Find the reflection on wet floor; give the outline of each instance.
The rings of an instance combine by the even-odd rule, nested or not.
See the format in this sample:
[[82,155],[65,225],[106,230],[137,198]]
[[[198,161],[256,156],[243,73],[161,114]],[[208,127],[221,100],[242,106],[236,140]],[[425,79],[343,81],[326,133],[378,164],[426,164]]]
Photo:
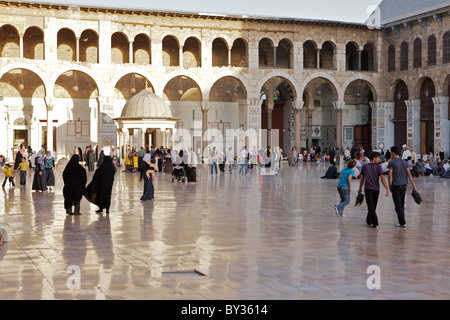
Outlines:
[[[337,219],[332,208],[338,202],[337,181],[320,180],[326,168],[306,164],[294,169],[284,165],[280,174],[275,176],[260,176],[255,168],[248,176],[240,176],[236,173],[210,176],[207,167],[198,169],[197,185],[172,184],[170,175],[159,174],[155,182],[156,202],[139,202],[143,189],[137,175],[121,173],[116,175],[110,216],[94,214],[96,207],[83,200],[80,217],[68,217],[65,213],[62,194],[62,168],[57,169],[55,191],[47,194],[31,193],[32,172],[26,188],[4,189],[0,191],[0,225],[9,231],[9,243],[0,247],[0,299],[394,299],[446,299],[450,297],[450,280],[448,246],[450,238],[450,219],[449,186],[447,180],[436,178],[420,178],[416,184],[427,204],[417,206],[408,193],[406,214],[408,226],[407,230],[397,230],[393,201],[380,196],[378,211],[380,225],[378,230],[365,228],[366,206],[354,207],[352,202],[345,210],[346,219]],[[381,271],[381,290],[369,290],[366,283],[370,275],[366,270],[373,265],[379,266]],[[80,289],[71,289],[69,284],[75,274],[69,266],[78,266]]]

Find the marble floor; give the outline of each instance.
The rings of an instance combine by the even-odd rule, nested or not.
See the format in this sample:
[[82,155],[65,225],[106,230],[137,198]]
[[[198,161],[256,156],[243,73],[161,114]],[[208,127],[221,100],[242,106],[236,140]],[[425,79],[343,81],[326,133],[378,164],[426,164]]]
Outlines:
[[[135,174],[117,173],[114,186],[111,214],[96,215],[96,207],[83,200],[81,217],[66,216],[63,206],[61,167],[57,168],[57,186],[50,194],[36,194],[31,191],[32,174],[28,176],[28,187],[0,190],[0,226],[8,230],[10,242],[0,247],[0,299],[68,299],[245,300],[360,299],[450,299],[450,225],[449,180],[435,178],[417,178],[417,186],[426,202],[418,207],[407,192],[407,229],[395,229],[396,218],[392,198],[380,197],[378,211],[380,226],[375,230],[365,226],[366,206],[354,207],[355,193],[343,219],[338,219],[333,210],[338,198],[335,181],[320,180],[326,168],[321,166],[302,164],[295,168],[284,165],[277,176],[262,176],[255,168],[245,177],[236,172],[211,177],[207,167],[199,168],[197,185],[172,184],[170,175],[159,175],[155,183],[157,201],[143,203],[139,201],[143,187]],[[380,283],[381,289],[369,290],[367,283]],[[367,271],[372,265],[379,268],[375,275]]]

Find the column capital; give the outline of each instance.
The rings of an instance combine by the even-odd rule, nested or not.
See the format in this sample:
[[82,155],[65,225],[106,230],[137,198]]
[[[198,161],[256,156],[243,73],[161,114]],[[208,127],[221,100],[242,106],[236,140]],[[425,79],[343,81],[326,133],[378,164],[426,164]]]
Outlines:
[[55,98],[53,97],[45,97],[44,99],[46,106],[47,110],[49,111],[53,111],[54,104],[55,102]]
[[210,101],[201,101],[200,105],[201,107],[202,112],[203,114],[207,114],[209,110],[208,106],[209,102]]
[[334,109],[338,111],[342,111],[345,106],[345,102],[343,101],[336,101],[332,103],[334,104],[333,105]]
[[300,100],[296,101],[292,101],[292,105],[296,112],[300,112],[303,108],[305,104],[304,101]]
[[372,109],[383,109],[385,108],[385,104],[387,103],[383,102],[378,102],[370,101],[369,104]]

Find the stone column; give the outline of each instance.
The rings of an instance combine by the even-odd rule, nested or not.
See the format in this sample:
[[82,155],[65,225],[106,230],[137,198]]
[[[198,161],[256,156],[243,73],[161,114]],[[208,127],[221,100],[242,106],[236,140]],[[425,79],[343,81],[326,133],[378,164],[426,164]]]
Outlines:
[[434,126],[435,130],[434,135],[434,145],[435,153],[438,153],[440,150],[442,148],[447,156],[447,158],[450,151],[450,126],[448,118],[448,107],[449,97],[433,97],[434,107]]
[[179,50],[179,65],[182,69],[184,66],[183,48],[185,47],[180,45]]
[[[98,106],[98,128],[97,126],[98,134],[97,139],[99,147],[99,151],[106,147],[115,146],[117,137],[115,121],[113,120],[114,116],[114,97],[110,96],[99,96],[97,100]],[[136,128],[134,134],[134,135],[138,135]]]
[[20,59],[23,59],[24,57],[24,46],[23,42],[24,34],[19,34],[19,43],[20,55]]
[[260,148],[262,143],[261,138],[261,114],[262,116],[261,110],[262,100],[258,99],[246,99],[247,109],[247,121],[246,128],[249,135],[248,147],[251,148],[255,147]]
[[320,69],[320,59],[321,61],[320,57],[321,49],[318,48],[316,51],[317,57],[317,66],[316,64],[317,69]]
[[277,66],[277,46],[274,46],[273,51],[274,52],[273,55],[273,67],[276,68]]
[[405,101],[407,108],[407,146],[410,148],[415,148],[413,149],[418,152],[415,153],[421,153],[421,141],[420,132],[421,128],[420,119],[420,106],[421,102],[418,98],[417,100],[407,100]]
[[80,37],[76,37],[76,60],[74,61],[79,62],[80,60]]
[[345,102],[341,101],[336,101],[338,102],[332,102],[334,107],[337,112],[337,116],[336,133],[336,147],[342,150],[343,134],[343,133],[342,112],[345,105]]
[[54,106],[54,100],[52,99],[47,99],[47,126],[47,150],[44,151],[50,151],[54,152],[57,150],[53,150],[53,119],[52,114]]
[[130,41],[129,44],[129,63],[132,64],[133,64],[133,47],[134,41]]
[[266,94],[267,100],[266,99],[267,117],[267,122],[268,120],[267,127],[268,128],[267,137],[269,145],[273,148],[274,147],[272,139],[272,116],[274,108],[274,103],[273,96],[271,95]]
[[362,50],[358,50],[358,71],[362,71]]
[[297,152],[300,152],[301,148],[301,112],[303,108],[304,104],[304,101],[300,100],[298,101],[293,101],[292,103],[293,107],[295,110],[295,134],[296,148]]
[[231,57],[232,48],[230,45],[228,48],[228,67],[231,67],[231,62],[232,64]]
[[208,119],[207,115],[209,111],[208,102],[209,101],[203,101],[201,102],[202,118],[202,152],[203,156],[205,154],[205,150],[208,144],[208,140],[206,134],[207,134],[208,124]]

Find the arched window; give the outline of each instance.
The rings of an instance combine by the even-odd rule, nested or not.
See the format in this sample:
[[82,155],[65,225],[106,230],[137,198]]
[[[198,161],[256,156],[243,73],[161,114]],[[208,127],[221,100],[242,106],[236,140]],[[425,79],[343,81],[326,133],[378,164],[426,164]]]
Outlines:
[[443,41],[443,63],[449,63],[450,61],[450,31],[444,34]]
[[413,62],[413,67],[416,68],[421,68],[422,66],[422,40],[419,38],[417,38],[414,42]]
[[322,48],[320,52],[320,68],[325,69],[333,69],[334,67],[334,45],[332,42],[328,41],[322,45]]
[[373,71],[375,70],[374,63],[374,48],[372,44],[369,43],[364,46],[361,56],[361,70],[364,71]]
[[396,55],[395,51],[395,47],[394,45],[390,45],[388,51],[388,71],[390,72],[394,72],[395,70],[395,62],[396,60],[395,55]]
[[31,27],[26,30],[23,40],[24,52],[24,58],[29,59],[33,59],[44,60],[44,35],[43,31],[39,28],[35,27]]
[[265,38],[259,41],[259,67],[262,68],[273,67],[274,65],[274,55],[273,44],[271,40],[267,38]]
[[359,58],[358,54],[357,47],[355,44],[350,42],[346,46],[346,61],[347,66],[346,70],[351,71],[356,71],[358,68],[359,62]]
[[437,45],[436,37],[433,35],[428,38],[428,66],[431,66],[436,65],[437,61],[436,55]]
[[223,40],[224,39],[218,38],[213,41],[212,46],[212,66],[215,67],[224,67],[228,66],[228,48],[227,43]]
[[401,46],[400,59],[400,70],[408,70],[408,52],[409,54],[408,44],[407,42],[403,42]]
[[167,67],[178,66],[180,66],[180,53],[178,40],[175,37],[171,36],[166,36],[163,40],[163,65]]
[[231,65],[234,67],[239,67],[243,68],[247,67],[247,46],[246,42],[242,39],[236,39],[233,44],[233,46],[231,52]]
[[317,68],[317,53],[316,55],[317,50],[317,46],[314,42],[309,40],[304,43],[303,48],[303,52],[304,68]]
[[280,41],[276,50],[276,64],[277,68],[283,68],[287,69],[291,68],[291,58],[292,46],[289,40],[285,39],[284,39]]

